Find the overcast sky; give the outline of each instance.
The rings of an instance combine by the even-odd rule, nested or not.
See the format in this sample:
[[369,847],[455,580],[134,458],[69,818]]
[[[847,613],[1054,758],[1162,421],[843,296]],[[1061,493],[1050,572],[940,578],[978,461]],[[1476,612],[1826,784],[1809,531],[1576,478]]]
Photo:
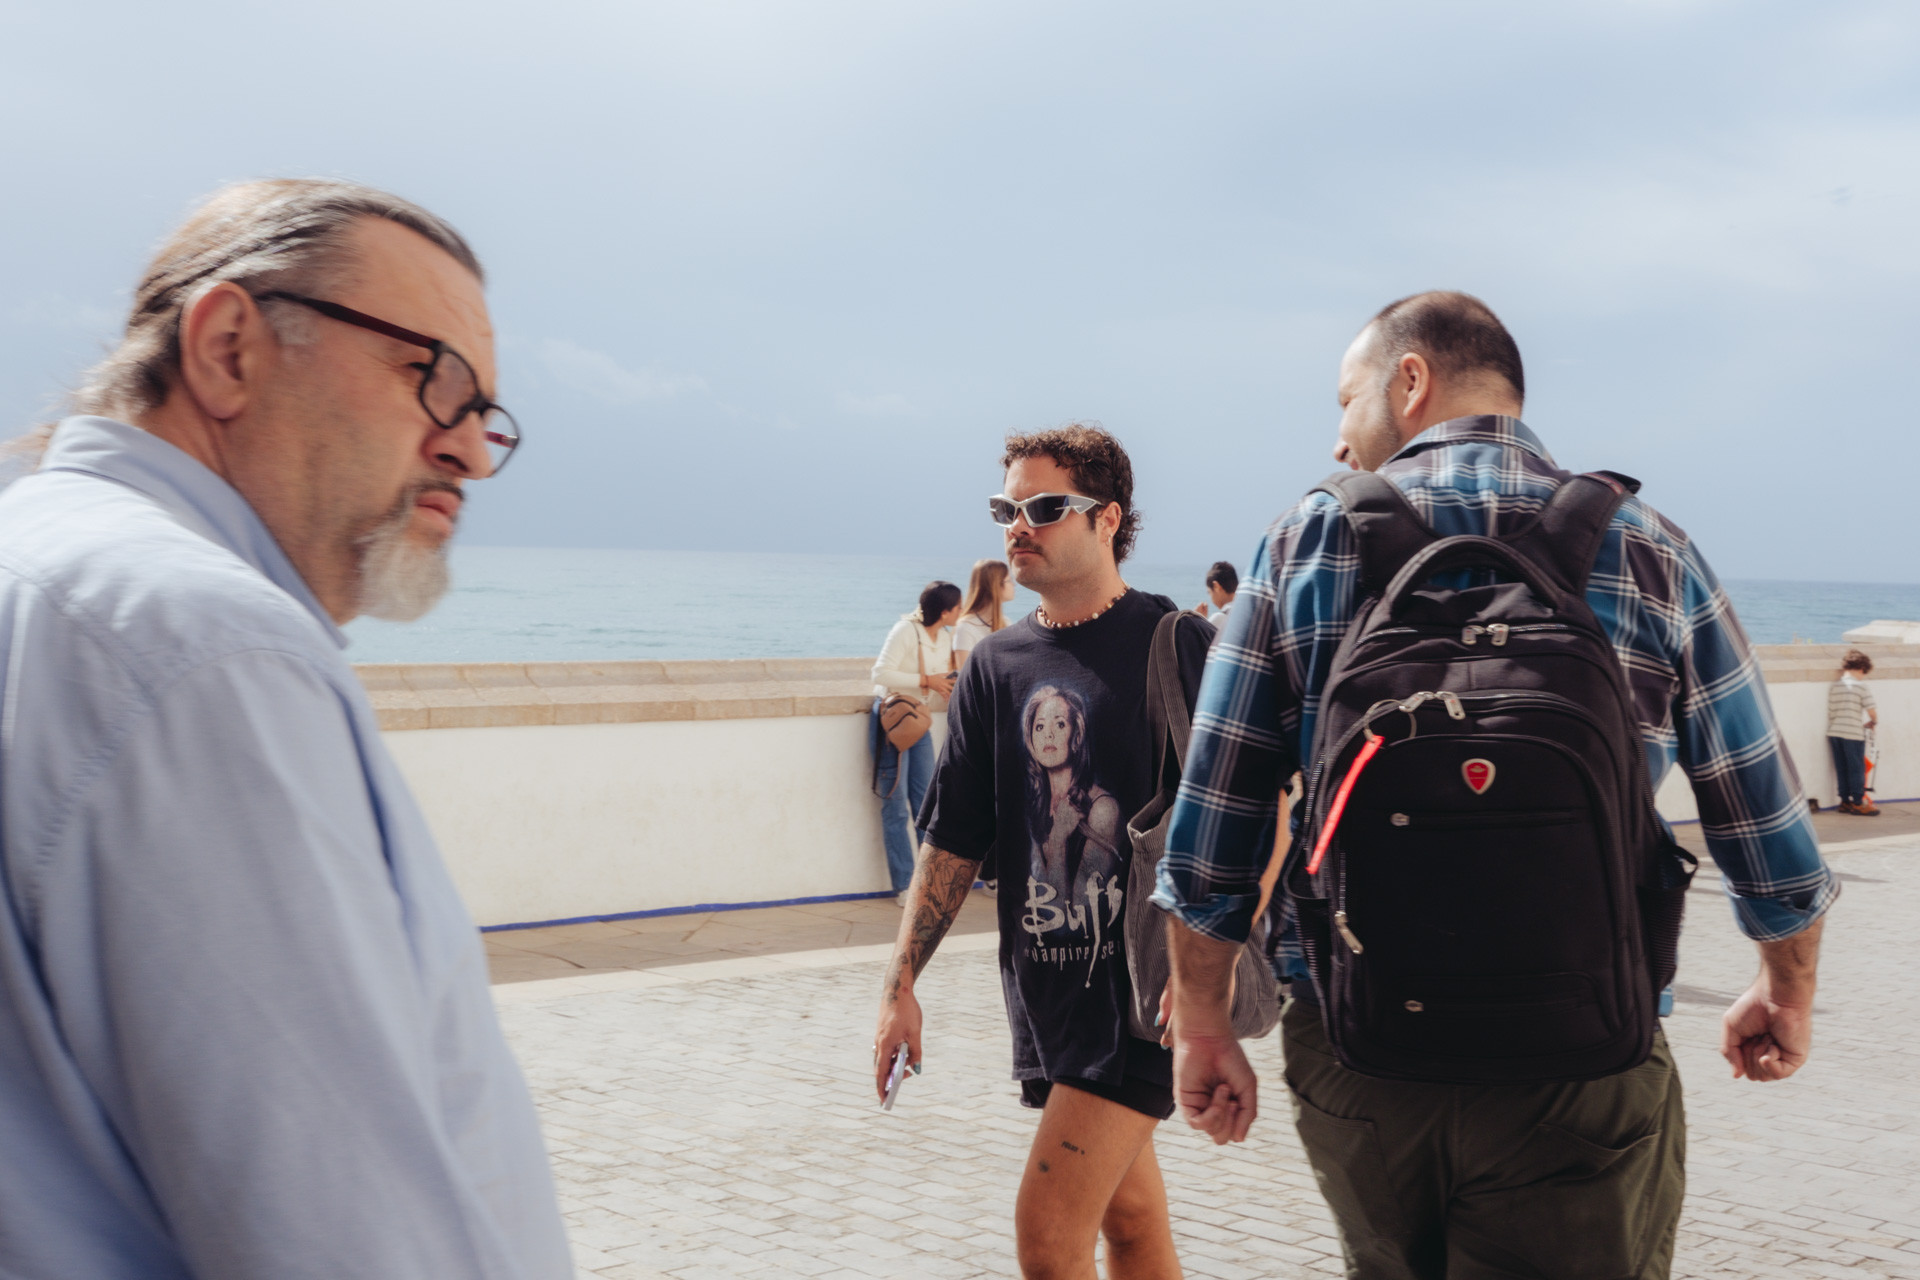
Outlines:
[[144,255],[196,197],[226,180],[263,175],[348,175],[416,198],[463,228],[490,268],[506,401],[527,430],[521,458],[470,503],[465,538],[476,544],[975,554],[996,545],[983,519],[1003,433],[1079,417],[1100,419],[1130,446],[1139,475],[1143,561],[1245,559],[1263,525],[1331,469],[1336,361],[1354,331],[1386,300],[1427,287],[1465,288],[1492,303],[1520,341],[1532,391],[1526,416],[1564,465],[1638,474],[1646,497],[1691,531],[1724,576],[1918,581],[1913,413],[1920,270],[1920,7],[1897,3],[1626,2],[1137,4],[923,3],[329,0],[324,4],[3,0],[0,20],[0,420],[30,424],[110,341]]

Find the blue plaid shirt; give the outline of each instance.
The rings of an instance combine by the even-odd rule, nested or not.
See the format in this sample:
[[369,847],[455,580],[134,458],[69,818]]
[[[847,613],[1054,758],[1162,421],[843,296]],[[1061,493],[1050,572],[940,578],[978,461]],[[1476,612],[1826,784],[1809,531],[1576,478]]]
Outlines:
[[[1585,595],[1625,669],[1656,789],[1677,760],[1692,781],[1707,842],[1742,930],[1757,941],[1786,938],[1810,926],[1837,898],[1839,882],[1821,858],[1798,775],[1780,739],[1755,656],[1719,583],[1683,531],[1631,496],[1621,505],[1597,557]],[[1273,847],[1280,794],[1311,752],[1317,712],[1331,661],[1359,605],[1358,551],[1338,499],[1314,492],[1269,527],[1205,669],[1189,753],[1153,900],[1196,931],[1223,941],[1242,942],[1250,932],[1262,875]],[[1441,536],[1507,533],[1537,513],[1568,473],[1558,469],[1534,433],[1516,418],[1481,416],[1451,420],[1420,433],[1379,469]],[[1281,950],[1284,974],[1306,973],[1288,930]]]

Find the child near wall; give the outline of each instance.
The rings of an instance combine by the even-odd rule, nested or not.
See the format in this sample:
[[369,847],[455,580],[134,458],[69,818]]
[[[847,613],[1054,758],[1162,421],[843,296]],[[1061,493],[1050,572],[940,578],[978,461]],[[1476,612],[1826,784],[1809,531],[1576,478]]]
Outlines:
[[1852,649],[1844,657],[1839,678],[1830,686],[1828,704],[1828,740],[1834,763],[1839,797],[1838,812],[1860,816],[1879,816],[1880,810],[1865,794],[1865,760],[1866,736],[1877,724],[1877,712],[1871,691],[1864,678],[1872,669],[1872,659],[1858,649]]

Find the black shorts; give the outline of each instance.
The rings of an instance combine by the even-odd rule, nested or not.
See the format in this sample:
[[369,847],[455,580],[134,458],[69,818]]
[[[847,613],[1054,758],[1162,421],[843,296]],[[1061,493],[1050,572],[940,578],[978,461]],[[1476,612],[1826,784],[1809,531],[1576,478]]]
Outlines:
[[[1157,1120],[1167,1120],[1173,1113],[1175,1106],[1170,1080],[1170,1052],[1148,1042],[1129,1039],[1125,1076],[1117,1083],[1065,1076],[1057,1080],[1039,1079],[1020,1081],[1022,1106],[1035,1109],[1044,1108],[1054,1084],[1064,1085],[1116,1103]],[[1161,1083],[1156,1077],[1165,1075],[1169,1082]]]
[[1065,1078],[1058,1081],[1032,1080],[1021,1082],[1022,1106],[1039,1109],[1044,1107],[1054,1085],[1059,1084],[1101,1097],[1158,1120],[1167,1120],[1175,1110],[1172,1088],[1129,1076],[1116,1085],[1084,1079]]

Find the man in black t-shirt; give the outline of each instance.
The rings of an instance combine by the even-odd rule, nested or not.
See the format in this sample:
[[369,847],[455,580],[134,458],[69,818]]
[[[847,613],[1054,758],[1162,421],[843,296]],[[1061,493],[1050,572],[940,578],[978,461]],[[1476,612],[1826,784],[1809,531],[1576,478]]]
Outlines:
[[[1043,1110],[1016,1205],[1016,1235],[1023,1274],[1092,1276],[1096,1235],[1107,1238],[1110,1275],[1120,1280],[1152,1280],[1180,1275],[1151,1134],[1173,1109],[1170,1051],[1129,1033],[1130,988],[1124,931],[1130,849],[1126,823],[1158,789],[1145,700],[1150,645],[1156,625],[1175,603],[1129,589],[1118,574],[1137,527],[1130,462],[1116,439],[1097,427],[1079,425],[1008,439],[1004,496],[992,501],[1015,580],[1042,597],[1034,615],[978,642],[949,702],[947,739],[920,820],[926,836],[885,983],[875,1044],[876,1080],[882,1090],[895,1047],[905,1041],[913,1064],[920,1061],[922,1016],[913,985],[962,904],[984,856],[994,850],[999,877],[1000,965],[1023,1104]],[[1184,691],[1191,706],[1214,629],[1198,616],[1181,619],[1175,631]]]

